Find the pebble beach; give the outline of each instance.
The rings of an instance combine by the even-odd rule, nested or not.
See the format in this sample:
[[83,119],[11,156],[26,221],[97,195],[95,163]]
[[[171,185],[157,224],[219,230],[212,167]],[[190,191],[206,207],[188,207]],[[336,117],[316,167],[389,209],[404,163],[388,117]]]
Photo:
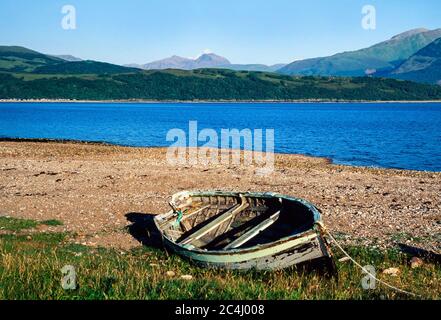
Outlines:
[[386,248],[396,247],[400,243],[439,253],[441,249],[441,173],[344,166],[332,164],[329,160],[298,155],[275,154],[275,171],[267,176],[256,175],[254,166],[245,165],[218,165],[206,166],[201,164],[174,166],[167,162],[166,156],[167,150],[163,148],[137,148],[70,142],[1,141],[0,148],[0,216],[33,219],[38,221],[56,219],[62,222],[61,226],[38,225],[38,231],[67,231],[75,235],[71,241],[90,246],[100,246],[127,249],[142,245],[126,230],[130,223],[126,216],[131,213],[155,215],[169,210],[168,202],[172,194],[184,190],[223,190],[267,192],[276,192],[306,199],[316,205],[321,211],[325,225],[341,243]]

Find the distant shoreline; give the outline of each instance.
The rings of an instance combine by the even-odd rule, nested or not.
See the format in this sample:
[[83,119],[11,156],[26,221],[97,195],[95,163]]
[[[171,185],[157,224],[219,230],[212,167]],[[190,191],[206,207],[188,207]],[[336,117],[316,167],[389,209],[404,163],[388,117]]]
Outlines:
[[86,103],[109,104],[127,103],[140,104],[142,103],[147,104],[161,104],[178,103],[185,104],[189,103],[198,104],[227,103],[241,104],[250,103],[278,103],[283,104],[300,103],[304,104],[321,103],[325,104],[338,103],[363,103],[367,104],[372,103],[400,103],[404,104],[409,103],[419,103],[423,104],[432,103],[441,103],[441,100],[323,100],[319,99],[297,100],[79,100],[57,99],[30,99],[26,100],[6,99],[0,99],[0,104],[3,103]]

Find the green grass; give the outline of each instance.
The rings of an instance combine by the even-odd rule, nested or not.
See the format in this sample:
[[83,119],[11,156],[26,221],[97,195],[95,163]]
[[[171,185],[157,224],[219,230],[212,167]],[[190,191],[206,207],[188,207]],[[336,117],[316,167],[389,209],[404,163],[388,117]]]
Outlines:
[[[168,255],[162,250],[144,247],[124,252],[118,250],[99,248],[92,248],[73,243],[74,235],[66,233],[35,233],[31,234],[0,234],[0,299],[407,299],[411,298],[378,285],[377,289],[368,291],[362,289],[360,284],[363,274],[353,265],[348,262],[337,262],[339,279],[327,278],[314,271],[310,272],[294,268],[281,271],[267,272],[232,272],[206,269],[197,267],[175,255]],[[358,247],[347,248],[353,256],[364,265],[374,265],[380,278],[396,286],[419,294],[425,299],[439,299],[441,292],[441,267],[428,263],[417,269],[410,269],[408,262],[410,258],[396,251],[385,252]],[[72,265],[77,270],[77,290],[64,290],[61,286],[61,268],[65,265]],[[398,267],[401,271],[397,278],[381,274],[381,270],[391,267]],[[181,280],[181,275],[193,275],[193,280]],[[166,271],[175,271],[174,277],[167,276]]]
[[50,226],[59,226],[63,224],[62,222],[54,219],[39,222],[34,220],[26,219],[21,219],[10,217],[0,216],[0,230],[15,231],[17,232],[28,229],[32,229],[36,227],[40,224]]
[[23,219],[18,219],[10,217],[0,217],[0,230],[17,231],[22,231],[20,230],[35,228],[38,224],[39,223],[33,220]]

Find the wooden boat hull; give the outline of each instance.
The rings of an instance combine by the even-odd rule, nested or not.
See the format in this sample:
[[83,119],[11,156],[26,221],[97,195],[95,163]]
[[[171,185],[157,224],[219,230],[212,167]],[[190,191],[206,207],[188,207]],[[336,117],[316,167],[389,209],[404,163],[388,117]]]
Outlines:
[[248,199],[258,199],[257,201],[271,198],[280,199],[284,201],[294,202],[298,205],[304,206],[311,216],[311,228],[298,233],[294,233],[272,242],[247,247],[228,250],[206,250],[178,243],[163,231],[164,222],[176,213],[172,211],[155,217],[155,222],[163,237],[164,245],[169,249],[181,256],[203,267],[219,268],[237,270],[246,270],[250,269],[265,270],[274,270],[286,268],[301,263],[325,257],[331,258],[329,249],[316,223],[322,220],[317,209],[311,204],[301,199],[293,198],[282,195],[271,193],[242,193],[220,192],[186,192],[173,196],[178,198],[181,195],[197,197],[237,197],[242,196]]

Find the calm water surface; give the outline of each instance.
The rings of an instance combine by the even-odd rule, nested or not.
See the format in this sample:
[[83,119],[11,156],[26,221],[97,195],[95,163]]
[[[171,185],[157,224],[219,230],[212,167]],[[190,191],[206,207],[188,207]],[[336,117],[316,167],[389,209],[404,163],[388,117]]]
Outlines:
[[199,130],[206,128],[214,129],[220,134],[221,128],[275,129],[275,151],[283,153],[296,153],[328,157],[337,163],[355,165],[435,171],[441,171],[441,104],[288,104],[254,103],[232,104],[228,103],[206,104],[154,104],[34,103],[0,103],[0,137],[17,138],[42,138],[99,141],[132,146],[168,146],[171,142],[166,142],[166,134],[170,129],[179,128],[188,131],[189,120],[197,120]]

